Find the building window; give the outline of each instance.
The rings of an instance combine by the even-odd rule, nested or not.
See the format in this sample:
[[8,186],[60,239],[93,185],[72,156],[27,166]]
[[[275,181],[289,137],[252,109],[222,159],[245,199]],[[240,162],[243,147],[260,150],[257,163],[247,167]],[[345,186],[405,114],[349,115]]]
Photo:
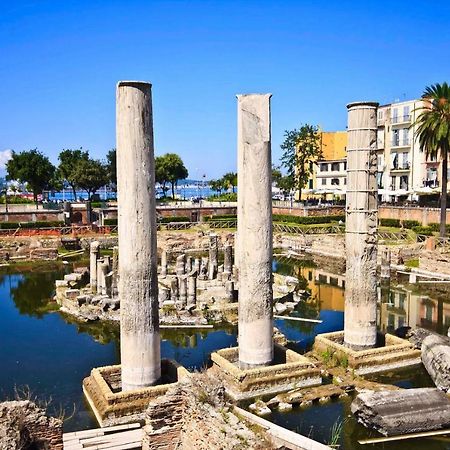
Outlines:
[[339,185],[339,179],[337,178],[332,178],[331,181],[331,185]]
[[400,176],[400,189],[404,190],[408,190],[408,176],[406,175],[402,175],[404,176]]
[[322,178],[321,183],[322,185],[326,185],[326,178]]
[[347,169],[347,163],[345,160],[343,164],[344,165],[343,168],[344,171],[348,170]]
[[344,179],[344,185],[348,184],[347,183],[347,179],[345,177]]
[[328,164],[326,163],[321,163],[320,166],[320,170],[321,172],[325,172],[328,171]]
[[393,108],[395,109],[392,109],[392,123],[394,124],[398,123],[398,112],[397,108]]
[[311,178],[309,181],[309,189],[313,189],[313,181]]
[[384,112],[381,110],[379,110],[378,113],[378,120],[382,120],[384,115]]
[[402,153],[402,157],[401,168],[404,169],[409,169],[410,167],[409,160],[409,156],[408,152],[404,152]]
[[383,189],[383,172],[377,172],[377,183],[378,189]]
[[396,188],[396,176],[391,176],[391,183],[390,188],[391,190],[395,190]]
[[339,163],[337,162],[333,162],[335,163],[331,163],[331,171],[339,171]]
[[408,121],[410,120],[410,107],[408,106],[404,106],[403,109],[403,121],[407,122]]
[[409,132],[408,128],[404,128],[406,129],[403,129],[403,134],[402,145],[407,146],[405,145],[409,145]]
[[392,139],[392,146],[399,146],[400,138],[399,130],[395,129],[397,130],[393,130]]

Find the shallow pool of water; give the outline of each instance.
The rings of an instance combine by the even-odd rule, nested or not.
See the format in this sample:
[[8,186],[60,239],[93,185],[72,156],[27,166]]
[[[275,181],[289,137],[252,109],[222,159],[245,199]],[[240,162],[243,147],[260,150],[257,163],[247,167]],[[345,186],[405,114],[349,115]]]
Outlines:
[[[119,328],[117,324],[106,323],[80,324],[70,317],[57,312],[48,312],[48,301],[53,293],[55,280],[63,277],[65,269],[60,266],[48,266],[34,271],[28,270],[0,273],[0,358],[2,369],[0,373],[0,400],[14,397],[17,391],[30,391],[32,396],[42,401],[53,399],[48,411],[59,414],[60,407],[65,410],[68,417],[75,410],[72,418],[65,423],[66,431],[98,426],[82,394],[82,381],[94,367],[120,363]],[[233,327],[223,329],[191,332],[185,331],[162,330],[161,357],[173,358],[186,367],[199,370],[207,364],[210,353],[216,349],[236,345],[236,335]]]
[[[43,400],[51,399],[55,412],[62,407],[69,416],[75,407],[73,417],[65,423],[65,431],[94,427],[96,423],[82,395],[81,382],[92,368],[120,362],[119,328],[117,324],[95,322],[91,324],[78,323],[69,316],[51,310],[49,302],[54,290],[54,280],[62,278],[67,268],[60,265],[42,265],[38,267],[31,266],[0,271],[0,358],[2,369],[0,373],[0,400],[14,397],[16,390],[28,385],[32,394]],[[343,326],[345,276],[330,269],[316,267],[312,261],[299,261],[280,258],[273,261],[276,272],[297,276],[302,286],[311,292],[311,297],[297,308],[293,315],[323,320],[320,324],[279,320],[274,323],[291,341],[291,346],[301,352],[309,349],[316,334],[340,330]],[[450,309],[444,295],[435,297],[430,292],[397,283],[392,285],[388,296],[379,299],[379,329],[388,332],[402,325],[421,326],[445,332],[450,319]],[[289,413],[274,412],[268,419],[326,443],[329,441],[333,424],[343,422],[340,436],[341,448],[349,450],[359,448],[356,440],[371,434],[353,420],[349,409],[350,399],[302,410],[296,409]],[[161,356],[172,358],[188,368],[200,369],[208,363],[211,351],[236,345],[236,328],[228,328],[200,331],[162,330]],[[391,382],[405,388],[429,385],[429,379],[422,370],[408,373],[386,374],[379,381]],[[447,443],[428,439],[373,447],[362,446],[361,448],[412,449],[450,449]]]

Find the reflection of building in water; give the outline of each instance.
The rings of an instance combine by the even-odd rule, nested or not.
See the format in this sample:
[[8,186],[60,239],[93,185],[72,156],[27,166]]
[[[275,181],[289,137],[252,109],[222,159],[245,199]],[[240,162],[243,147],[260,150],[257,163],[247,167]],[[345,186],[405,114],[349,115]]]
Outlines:
[[308,281],[308,287],[311,291],[311,301],[316,299],[320,301],[320,310],[327,310],[344,311],[344,299],[345,277],[342,275],[331,273],[317,268],[299,267],[299,275],[303,276]]
[[[450,324],[450,304],[410,290],[400,285],[396,287],[390,285],[378,288],[378,305],[377,324],[381,332],[390,332],[402,326],[409,326],[413,328],[421,327],[434,330],[441,333],[446,332]],[[309,303],[317,302],[322,310],[344,311],[344,301],[345,279],[344,275],[332,273],[318,268],[305,267],[299,266],[293,272],[298,277],[304,277],[311,292]]]
[[439,332],[445,331],[450,325],[450,304],[444,302],[440,300],[431,299],[429,296],[416,293],[403,287],[391,287],[387,302],[383,302],[379,304],[379,311],[378,322],[379,328],[383,331],[391,331],[402,326],[409,326],[412,328],[421,327],[435,330]]

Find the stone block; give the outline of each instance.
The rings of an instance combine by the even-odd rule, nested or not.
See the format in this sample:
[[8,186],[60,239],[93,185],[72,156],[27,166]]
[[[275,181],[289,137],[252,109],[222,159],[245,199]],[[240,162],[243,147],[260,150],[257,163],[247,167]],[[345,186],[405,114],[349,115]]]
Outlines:
[[423,340],[421,353],[423,365],[429,374],[438,389],[448,392],[450,391],[450,338],[443,336],[431,334]]
[[328,353],[339,361],[346,361],[348,367],[354,370],[356,375],[362,375],[409,367],[417,366],[421,364],[420,351],[416,349],[409,341],[390,334],[385,334],[385,346],[362,350],[353,350],[344,345],[344,331],[316,335],[313,350],[319,356],[324,353]]
[[238,348],[222,349],[211,354],[215,370],[223,380],[228,395],[234,400],[252,399],[262,395],[272,395],[282,393],[295,388],[320,385],[322,381],[320,370],[307,358],[295,352],[275,343],[274,348],[275,354],[274,363],[271,365],[248,369],[240,369],[238,358]]
[[189,373],[186,369],[174,361],[166,359],[161,359],[161,378],[160,382],[154,385],[135,390],[125,391],[121,391],[121,366],[119,365],[96,368],[92,369],[90,376],[83,380],[83,391],[98,422],[101,427],[130,423],[143,420],[145,411],[151,399],[164,395],[170,387],[175,386],[177,382],[186,377]]

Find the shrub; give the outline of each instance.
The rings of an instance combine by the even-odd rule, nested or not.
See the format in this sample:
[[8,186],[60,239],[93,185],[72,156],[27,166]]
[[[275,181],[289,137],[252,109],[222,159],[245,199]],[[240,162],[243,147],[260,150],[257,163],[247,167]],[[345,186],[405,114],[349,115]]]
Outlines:
[[345,222],[345,215],[316,216],[301,216],[285,215],[281,215],[273,214],[273,222],[291,223],[300,224],[326,224],[341,221]]
[[430,228],[432,227],[424,226],[417,226],[412,228],[412,230],[417,234],[428,236],[434,235],[433,234],[433,230]]
[[404,220],[401,222],[404,228],[411,229],[414,227],[422,226],[421,225],[421,223],[419,221],[415,220]]
[[385,218],[381,218],[379,221],[381,226],[390,227],[400,227],[400,220],[398,219]]
[[190,218],[186,216],[168,216],[166,217],[161,217],[158,221],[159,223],[163,223],[182,222],[190,222]]
[[116,226],[118,223],[118,219],[116,218],[109,218],[105,219],[104,220],[104,225],[107,226]]
[[207,222],[211,221],[230,220],[237,220],[237,215],[235,214],[226,214],[224,215],[220,215],[208,216],[204,217],[204,221]]
[[208,201],[219,202],[236,202],[237,200],[237,193],[224,193],[219,195],[215,195],[208,197]]
[[0,223],[0,229],[15,229],[19,228],[26,229],[38,229],[43,228],[60,227],[64,226],[64,222],[58,221],[38,221],[36,222],[4,222]]

